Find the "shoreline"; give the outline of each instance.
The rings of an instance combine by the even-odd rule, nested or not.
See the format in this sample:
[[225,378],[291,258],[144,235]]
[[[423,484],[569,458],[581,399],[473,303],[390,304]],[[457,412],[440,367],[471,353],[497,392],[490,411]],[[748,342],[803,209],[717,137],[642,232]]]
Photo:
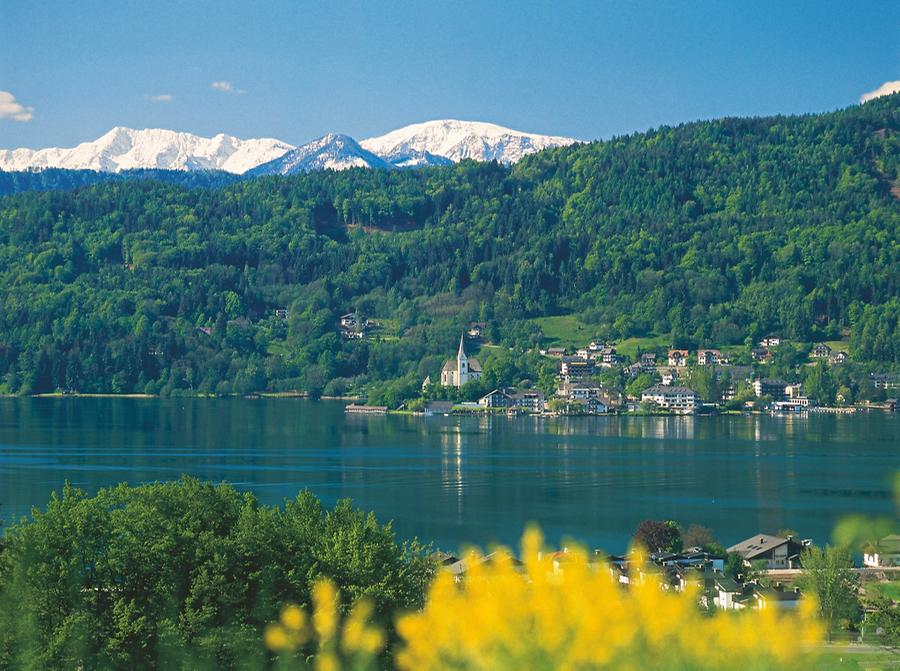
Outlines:
[[[0,398],[117,398],[140,399],[160,399],[164,398],[158,394],[130,393],[88,393],[74,392],[70,393],[58,392],[46,392],[44,393],[23,395],[11,394],[0,394]],[[257,392],[246,394],[218,394],[206,393],[176,394],[165,398],[218,399],[242,399],[251,400],[261,398],[295,398],[310,399],[310,395],[306,392],[294,391],[292,392]],[[362,397],[350,396],[323,396],[317,397],[321,400],[358,401],[363,400]]]
[[[165,397],[156,394],[134,393],[110,393],[51,392],[23,395],[5,393],[0,395],[0,399],[32,398],[37,399],[103,399],[110,398],[146,400],[187,398],[194,399],[242,399],[246,400],[267,399],[294,399],[334,401],[345,401],[351,403],[360,403],[365,397],[347,395],[331,396],[322,395],[316,399],[312,399],[308,392],[299,391],[267,392],[263,391],[245,394],[181,393]],[[722,410],[710,412],[679,414],[675,413],[633,411],[629,412],[609,412],[601,414],[559,414],[550,412],[538,413],[528,412],[516,413],[516,417],[554,418],[567,417],[700,417],[762,415],[800,417],[812,414],[845,415],[871,411],[887,411],[883,408],[866,406],[824,407],[811,408],[803,413],[791,412],[774,413],[766,410]],[[477,415],[506,416],[505,409],[491,408],[479,408],[460,406],[453,409],[450,414],[456,416],[473,416]],[[377,414],[388,415],[427,416],[424,412],[401,409],[389,409]]]

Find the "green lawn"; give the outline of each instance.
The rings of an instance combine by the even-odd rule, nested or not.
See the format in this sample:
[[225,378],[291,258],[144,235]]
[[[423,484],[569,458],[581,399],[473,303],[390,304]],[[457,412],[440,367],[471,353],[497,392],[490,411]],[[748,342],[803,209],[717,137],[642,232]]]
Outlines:
[[[574,348],[586,346],[596,335],[593,327],[582,322],[577,315],[556,316],[532,318],[532,322],[540,327],[545,337],[545,344],[553,346],[563,346]],[[669,336],[635,337],[617,341],[616,349],[618,353],[634,358],[639,348],[645,351],[653,349],[665,349],[669,347]]]
[[[638,349],[645,351],[664,349],[668,349],[670,345],[670,340],[669,336],[655,336],[635,337],[617,341],[616,349],[618,353],[636,359]],[[659,363],[666,364],[665,360]]]
[[816,659],[815,670],[820,671],[897,671],[900,667],[900,652],[896,652],[885,649],[870,648],[868,647],[862,650],[856,650],[852,647],[836,645],[832,647],[830,646]]
[[272,355],[281,356],[289,356],[291,352],[287,344],[283,341],[273,341],[269,343],[267,348],[267,352]]
[[834,352],[843,351],[850,353],[850,344],[849,340],[840,340],[838,341],[827,341],[824,343],[834,351]]
[[586,346],[594,336],[593,328],[585,324],[575,315],[555,316],[533,318],[531,321],[540,327],[544,335],[546,343],[550,345],[573,347]]
[[887,582],[867,582],[863,584],[867,594],[873,595],[878,595],[895,600],[900,601],[900,581],[896,580]]

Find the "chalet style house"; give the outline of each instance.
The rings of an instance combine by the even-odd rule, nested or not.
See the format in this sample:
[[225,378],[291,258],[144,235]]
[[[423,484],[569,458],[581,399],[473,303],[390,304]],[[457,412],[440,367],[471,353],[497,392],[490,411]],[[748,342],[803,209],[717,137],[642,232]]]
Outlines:
[[757,561],[766,561],[766,569],[789,569],[799,567],[799,556],[804,548],[809,545],[809,541],[797,541],[792,537],[782,538],[763,534],[759,534],[726,549],[728,553],[738,553],[742,556],[745,566],[750,567]]
[[832,355],[832,351],[831,347],[824,343],[816,344],[810,353],[810,358],[828,358]]
[[525,390],[519,391],[513,388],[499,388],[490,392],[478,400],[478,405],[488,408],[517,408],[528,412],[537,413],[543,412],[545,404],[545,398],[543,393],[537,390]]
[[480,364],[476,359],[467,357],[464,348],[464,334],[460,339],[459,347],[456,359],[447,360],[444,364],[441,371],[441,386],[461,387],[470,381],[480,379],[482,372],[482,368]]
[[725,358],[719,350],[713,349],[699,349],[697,353],[698,364],[702,366],[713,365],[717,365],[725,362]]
[[688,350],[678,349],[672,349],[668,351],[668,366],[682,367],[687,365],[687,361],[689,354]]

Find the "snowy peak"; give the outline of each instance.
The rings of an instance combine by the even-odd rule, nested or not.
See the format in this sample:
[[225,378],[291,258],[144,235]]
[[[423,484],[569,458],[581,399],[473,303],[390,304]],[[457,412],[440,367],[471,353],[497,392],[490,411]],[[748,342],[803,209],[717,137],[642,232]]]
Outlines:
[[177,170],[221,170],[240,174],[261,163],[267,162],[293,149],[292,145],[270,138],[245,140],[222,134],[209,138],[163,129],[149,129],[137,130],[124,127],[115,127],[96,140],[70,148],[26,149],[0,150],[0,169],[9,171],[47,168],[86,169],[108,172],[145,168]]
[[439,120],[411,125],[359,143],[347,135],[330,134],[299,147],[269,138],[243,140],[229,135],[219,134],[211,138],[163,129],[137,130],[125,127],[115,127],[98,139],[69,148],[26,149],[0,150],[0,170],[15,171],[50,168],[75,169],[114,172],[135,169],[199,170],[221,170],[237,174],[289,174],[325,169],[341,170],[354,167],[393,169],[445,165],[466,159],[514,163],[526,155],[548,148],[572,144],[575,139],[520,132],[489,123],[452,120]]
[[378,168],[388,169],[395,167],[373,153],[365,150],[352,137],[341,134],[330,134],[289,151],[282,156],[251,170],[246,174],[251,176],[268,175],[287,175],[326,169],[343,170],[355,167]]
[[526,133],[488,123],[446,119],[409,125],[381,136],[367,139],[360,143],[362,147],[399,165],[407,157],[428,154],[435,157],[441,157],[454,162],[469,159],[485,161],[494,160],[507,164],[516,162],[526,155],[548,148],[572,144],[577,141],[571,138]]

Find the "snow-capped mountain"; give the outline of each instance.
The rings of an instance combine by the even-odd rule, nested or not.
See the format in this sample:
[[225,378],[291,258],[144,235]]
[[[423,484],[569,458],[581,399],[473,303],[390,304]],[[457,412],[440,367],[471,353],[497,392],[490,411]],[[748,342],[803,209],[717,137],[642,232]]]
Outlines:
[[526,155],[546,148],[573,144],[575,139],[526,133],[487,123],[452,120],[437,120],[408,126],[358,143],[348,135],[330,134],[299,147],[271,138],[242,140],[222,133],[211,138],[163,129],[135,129],[116,127],[98,139],[70,148],[22,149],[0,150],[0,170],[15,171],[49,168],[92,170],[103,172],[118,172],[131,169],[218,170],[253,176],[267,174],[291,174],[323,169],[340,170],[353,167],[364,167],[388,169],[446,165],[465,159],[496,160],[507,164],[516,162]]
[[428,154],[448,159],[455,162],[466,159],[488,161],[493,159],[506,164],[516,162],[526,155],[547,148],[572,144],[577,141],[571,138],[541,135],[521,132],[488,123],[463,121],[449,119],[431,121],[410,125],[378,137],[363,140],[360,144],[363,148],[400,165],[403,157]]
[[82,143],[73,148],[22,149],[0,150],[0,169],[8,171],[49,168],[86,169],[108,172],[142,168],[152,168],[176,170],[221,170],[240,174],[255,166],[272,160],[293,149],[292,145],[270,138],[244,140],[224,134],[206,138],[187,133],[161,129],[138,130],[117,126],[95,141]]
[[342,170],[355,167],[382,168],[389,169],[395,167],[380,157],[364,149],[351,137],[341,134],[329,134],[296,148],[273,160],[258,166],[247,172],[247,176],[272,175],[286,175],[325,169]]

